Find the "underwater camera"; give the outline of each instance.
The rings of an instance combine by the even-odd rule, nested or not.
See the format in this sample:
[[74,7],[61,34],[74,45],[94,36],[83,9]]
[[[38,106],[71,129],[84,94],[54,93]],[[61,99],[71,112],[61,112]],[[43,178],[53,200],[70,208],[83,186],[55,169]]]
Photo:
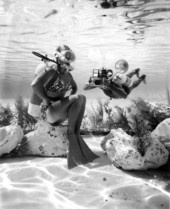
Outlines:
[[113,71],[111,69],[107,69],[101,68],[103,69],[93,69],[93,71],[92,75],[89,80],[89,84],[98,85],[96,86],[101,85],[103,84],[104,77],[106,79],[107,79],[113,75]]

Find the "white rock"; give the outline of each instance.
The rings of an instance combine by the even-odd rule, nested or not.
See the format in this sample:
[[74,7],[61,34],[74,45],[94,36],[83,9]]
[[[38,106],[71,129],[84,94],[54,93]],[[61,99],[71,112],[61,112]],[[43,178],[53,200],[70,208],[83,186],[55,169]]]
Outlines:
[[0,129],[0,157],[2,154],[9,153],[22,141],[23,135],[23,131],[20,126],[16,125],[12,125],[8,126],[2,127]]
[[30,132],[24,136],[27,138],[27,141],[26,146],[27,144],[26,152],[23,154],[28,155],[47,156],[65,156],[67,152],[68,148],[67,128],[66,126],[60,126],[54,127],[47,123],[42,121],[43,122],[41,122],[37,124],[37,129],[34,131]]
[[162,165],[166,164],[166,163],[168,160],[169,153],[168,151],[162,143],[157,139],[151,138],[152,142],[150,146],[147,148],[144,156],[145,162],[145,167],[148,168],[157,168],[161,166]]
[[140,154],[137,150],[137,146],[136,146],[135,142],[132,137],[125,133],[122,129],[118,129],[116,130],[112,129],[110,134],[110,139],[107,139],[105,146],[107,155],[112,162],[114,164],[118,167],[120,167],[126,170],[140,169],[144,169],[144,160]]
[[164,144],[166,148],[170,151],[170,118],[168,118],[166,119],[159,124],[151,134],[152,138],[156,138],[158,139]]
[[157,168],[163,165],[167,162],[169,154],[168,150],[165,147],[159,140],[152,139],[151,137],[148,137],[149,145],[145,146],[145,150],[144,155],[141,155],[141,152],[139,152],[139,139],[137,138],[132,137],[127,134],[121,129],[114,130],[114,129],[106,136],[105,136],[103,141],[101,145],[106,152],[109,158],[112,162],[116,166],[126,170],[145,170],[149,168]]
[[144,169],[144,160],[141,156],[139,152],[134,148],[130,146],[126,146],[121,143],[117,143],[114,139],[111,139],[107,141],[106,146],[106,152],[109,158],[112,162],[112,163],[118,167],[122,168],[126,170],[133,170]]

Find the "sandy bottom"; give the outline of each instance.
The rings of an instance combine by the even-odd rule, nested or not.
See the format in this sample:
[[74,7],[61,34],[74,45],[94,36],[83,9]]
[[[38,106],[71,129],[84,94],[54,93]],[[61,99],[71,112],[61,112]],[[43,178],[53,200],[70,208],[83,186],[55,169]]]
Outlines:
[[93,151],[101,157],[97,159],[92,163],[77,167],[71,170],[67,170],[67,163],[66,158],[41,158],[35,157],[11,159],[5,159],[1,160],[0,171],[0,190],[1,194],[0,207],[2,209],[152,209],[170,209],[170,171],[169,166],[158,170],[140,171],[132,171],[126,172],[111,165],[110,161],[100,148],[101,137],[92,137],[84,138]]

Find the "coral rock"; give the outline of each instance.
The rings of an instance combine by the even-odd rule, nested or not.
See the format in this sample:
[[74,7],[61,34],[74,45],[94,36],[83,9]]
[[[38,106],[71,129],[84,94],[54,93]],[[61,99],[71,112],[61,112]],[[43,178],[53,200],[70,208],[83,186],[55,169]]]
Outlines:
[[167,119],[163,120],[155,129],[151,134],[152,137],[155,138],[159,139],[165,146],[170,152],[170,118]]
[[21,143],[23,136],[23,132],[20,126],[16,125],[12,125],[8,126],[2,127],[0,129],[0,156],[4,154],[10,153],[15,147],[17,147],[18,144]]
[[153,103],[155,104],[149,104],[148,106],[150,113],[152,113],[159,123],[166,119],[170,117],[170,106],[169,106],[165,104]]
[[156,139],[152,139],[152,138],[148,136],[147,140],[150,142],[148,143],[143,144],[143,148],[144,152],[143,154],[139,148],[141,143],[140,139],[136,137],[132,137],[127,134],[121,129],[116,129],[118,130],[111,130],[111,132],[106,136],[104,138],[101,144],[102,147],[106,152],[109,158],[115,166],[119,167],[126,170],[145,170],[149,168],[157,168],[167,163],[168,158],[169,154],[168,150],[165,147],[160,141]]
[[60,156],[66,156],[66,155],[68,148],[67,128],[66,126],[60,126],[54,127],[47,123],[42,121],[38,123],[37,128],[35,131],[29,132],[29,133],[25,135],[26,140],[25,147],[24,146],[25,151],[24,155],[28,155],[45,156],[51,156],[55,157]]

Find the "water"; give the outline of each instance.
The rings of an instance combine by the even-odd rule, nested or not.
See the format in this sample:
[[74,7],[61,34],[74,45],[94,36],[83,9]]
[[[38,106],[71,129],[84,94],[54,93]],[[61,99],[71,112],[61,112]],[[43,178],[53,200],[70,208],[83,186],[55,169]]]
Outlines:
[[83,91],[83,86],[88,80],[92,73],[93,68],[109,67],[114,68],[114,64],[117,60],[122,58],[128,61],[131,69],[139,67],[142,73],[147,75],[147,85],[142,84],[132,92],[129,98],[134,98],[140,96],[153,101],[166,101],[166,94],[165,87],[169,80],[170,52],[170,0],[135,0],[130,1],[125,5],[117,8],[103,9],[99,6],[101,1],[73,0],[19,0],[1,0],[0,5],[0,98],[14,98],[17,94],[21,94],[24,98],[28,98],[30,94],[30,84],[32,80],[35,67],[41,61],[30,52],[35,51],[52,56],[57,45],[62,44],[67,44],[74,50],[77,58],[74,64],[75,70],[73,74],[79,88],[79,92],[85,94],[88,99],[107,98],[100,89],[91,90],[87,92]]
[[[40,60],[30,52],[35,51],[52,56],[58,44],[67,44],[74,50],[77,58],[74,67],[73,75],[79,87],[79,92],[86,95],[88,101],[99,98],[107,98],[98,88],[87,92],[83,91],[83,86],[88,80],[91,75],[93,68],[109,67],[114,69],[114,63],[122,57],[128,61],[131,69],[140,67],[142,73],[147,75],[147,85],[142,84],[130,94],[129,98],[135,98],[139,96],[151,101],[166,101],[165,86],[169,84],[170,48],[170,0],[133,0],[120,7],[108,9],[101,9],[99,0],[90,1],[85,0],[0,0],[0,102],[4,99],[9,99],[5,104],[11,103],[17,94],[21,94],[24,98],[28,98],[30,94],[30,84],[33,78],[34,70]],[[48,208],[56,209],[61,208],[102,208],[164,208],[169,209],[169,175],[161,171],[154,175],[154,171],[126,173],[110,165],[110,161],[102,151],[102,155],[92,167],[78,167],[74,170],[68,170],[66,158],[44,158],[8,159],[1,162],[1,181],[0,185],[1,191],[0,204],[2,209],[11,208],[37,209]],[[94,137],[88,140],[101,154],[100,141]],[[114,104],[120,100],[111,100]]]

